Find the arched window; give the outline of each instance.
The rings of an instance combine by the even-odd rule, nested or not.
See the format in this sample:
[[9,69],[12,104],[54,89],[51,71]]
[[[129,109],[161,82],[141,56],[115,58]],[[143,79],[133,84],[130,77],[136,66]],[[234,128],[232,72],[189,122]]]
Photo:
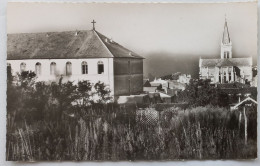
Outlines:
[[219,72],[219,82],[221,83],[222,82],[221,77],[221,72]]
[[102,61],[98,61],[98,74],[103,74],[104,72],[104,65]]
[[20,70],[21,72],[26,71],[26,63],[22,62],[20,65]]
[[82,74],[88,74],[88,67],[87,62],[83,61],[81,65],[82,67]]
[[35,66],[35,73],[37,76],[41,75],[41,63],[37,62]]
[[224,83],[226,83],[227,82],[226,73],[225,71],[224,73]]
[[224,53],[224,58],[229,58],[229,53],[230,52],[226,51]]
[[56,63],[55,62],[51,62],[50,67],[50,75],[55,75],[56,73]]
[[66,75],[71,75],[72,73],[72,63],[71,62],[67,62],[66,65]]

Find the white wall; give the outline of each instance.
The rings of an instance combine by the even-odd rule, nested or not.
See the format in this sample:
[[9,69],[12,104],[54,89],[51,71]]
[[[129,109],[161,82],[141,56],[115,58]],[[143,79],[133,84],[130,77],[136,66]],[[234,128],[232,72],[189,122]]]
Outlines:
[[[206,68],[208,67],[202,67],[201,69],[200,67],[201,74],[201,78],[204,79],[212,79],[213,83],[219,82],[219,68],[217,67],[212,67]],[[240,74],[243,78],[243,75],[246,77],[244,78],[249,80],[247,81],[252,81],[252,66],[236,66],[241,70]],[[221,73],[227,72],[226,73],[228,77],[229,71],[232,71],[232,68],[233,67],[222,67],[221,69]],[[234,72],[231,72],[231,74],[232,73]]]
[[[8,61],[6,62],[11,64],[12,72],[13,75],[20,72],[20,66],[21,62],[26,63],[26,70],[30,70],[35,72],[35,66],[37,62],[41,62],[41,73],[37,78],[38,81],[56,81],[61,77],[59,76],[63,75],[64,81],[74,81],[76,82],[80,80],[88,80],[93,83],[95,83],[99,81],[103,82],[108,85],[111,91],[111,92],[113,96],[114,88],[114,83],[113,58],[90,58],[88,59],[37,59],[15,60],[6,60]],[[66,63],[71,61],[72,65],[72,75],[70,76],[66,76]],[[88,74],[82,74],[81,62],[86,61],[88,65]],[[97,65],[98,61],[102,61],[104,65],[104,73],[102,74],[98,74],[98,69]],[[57,63],[56,64],[56,74],[51,76],[50,71],[50,64],[53,62]]]

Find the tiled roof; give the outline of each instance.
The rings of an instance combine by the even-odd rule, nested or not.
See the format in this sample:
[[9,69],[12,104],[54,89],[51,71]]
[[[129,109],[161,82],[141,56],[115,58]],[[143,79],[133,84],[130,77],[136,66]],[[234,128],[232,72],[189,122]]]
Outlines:
[[217,66],[218,67],[224,66],[222,67],[227,66],[237,66],[230,60],[228,59],[224,59],[218,63]]
[[118,57],[133,58],[144,58],[135,53],[120,45],[114,41],[111,42],[108,38],[98,32],[96,32],[102,41],[113,55],[114,57]]
[[214,66],[218,67],[231,66],[251,66],[252,64],[252,58],[230,58],[226,59],[201,59],[201,67],[216,67]]
[[[7,38],[7,60],[24,59],[66,59],[89,58],[111,58],[116,57],[139,58],[143,58],[125,48],[115,42],[105,42],[105,36],[95,31],[91,30],[86,30],[82,31],[76,31],[58,32],[36,33],[9,34]],[[131,52],[131,54],[128,53]]]

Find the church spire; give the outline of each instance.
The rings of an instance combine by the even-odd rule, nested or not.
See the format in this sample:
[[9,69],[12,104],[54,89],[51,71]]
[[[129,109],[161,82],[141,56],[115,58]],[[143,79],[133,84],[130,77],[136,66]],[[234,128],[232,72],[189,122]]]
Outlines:
[[226,17],[225,19],[224,30],[222,39],[221,44],[221,59],[230,58],[232,58],[232,43],[230,39],[228,28],[227,21]]
[[225,44],[230,44],[230,38],[227,24],[227,19],[225,18],[224,30],[223,34],[222,43]]

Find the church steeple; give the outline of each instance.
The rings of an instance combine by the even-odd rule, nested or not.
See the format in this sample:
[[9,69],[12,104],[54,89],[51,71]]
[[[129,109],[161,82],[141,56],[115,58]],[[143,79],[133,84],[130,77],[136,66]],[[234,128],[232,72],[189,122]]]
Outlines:
[[225,19],[224,30],[223,34],[222,43],[225,44],[229,44],[231,42],[230,39],[228,28],[227,23],[226,17]]
[[221,43],[221,59],[230,58],[232,58],[232,43],[230,39],[229,31],[228,30],[227,20],[225,17],[224,29],[222,38]]

